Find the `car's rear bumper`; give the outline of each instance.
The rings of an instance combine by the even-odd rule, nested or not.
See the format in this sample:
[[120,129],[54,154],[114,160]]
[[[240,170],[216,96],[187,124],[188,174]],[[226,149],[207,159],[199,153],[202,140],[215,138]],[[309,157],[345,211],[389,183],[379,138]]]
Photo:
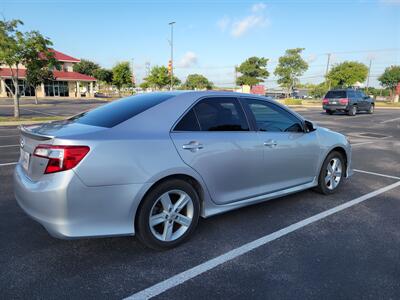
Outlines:
[[323,109],[326,110],[333,110],[331,111],[340,110],[347,110],[348,108],[348,106],[347,105],[325,104],[327,105],[323,105]]
[[16,200],[22,209],[32,218],[42,224],[51,235],[60,238],[69,238],[122,235],[134,235],[134,214],[139,203],[135,203],[138,194],[142,188],[143,184],[137,184],[91,187],[85,186],[75,173],[71,170],[59,173],[45,175],[46,178],[37,182],[31,181],[25,174],[22,168],[18,163],[14,173],[14,187]]

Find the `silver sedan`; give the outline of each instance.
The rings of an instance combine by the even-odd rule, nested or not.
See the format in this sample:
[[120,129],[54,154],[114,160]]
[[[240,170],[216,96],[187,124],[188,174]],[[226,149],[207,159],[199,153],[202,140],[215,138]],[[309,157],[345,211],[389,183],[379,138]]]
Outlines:
[[21,128],[21,155],[14,174],[16,200],[25,212],[44,226],[51,235],[61,238],[69,238],[126,235],[136,235],[147,246],[157,249],[171,248],[186,240],[193,232],[200,217],[206,217],[314,187],[323,194],[333,194],[351,174],[351,146],[343,135],[315,125],[289,109],[268,98],[246,94],[207,91],[203,92],[172,92],[143,94],[118,100],[67,120]]

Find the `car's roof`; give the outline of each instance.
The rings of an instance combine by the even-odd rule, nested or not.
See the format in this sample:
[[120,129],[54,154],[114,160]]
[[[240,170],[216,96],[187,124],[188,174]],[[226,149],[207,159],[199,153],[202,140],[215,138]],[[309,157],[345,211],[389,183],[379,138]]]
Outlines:
[[350,88],[342,88],[340,89],[332,89],[328,91],[356,91],[356,89]]
[[268,98],[268,97],[261,95],[250,94],[246,93],[242,93],[231,91],[222,91],[208,90],[202,91],[184,90],[180,90],[178,91],[158,92],[155,93],[162,93],[169,94],[175,96],[186,94],[190,94],[191,95],[200,97],[207,96],[222,96],[241,97],[254,97],[263,99]]

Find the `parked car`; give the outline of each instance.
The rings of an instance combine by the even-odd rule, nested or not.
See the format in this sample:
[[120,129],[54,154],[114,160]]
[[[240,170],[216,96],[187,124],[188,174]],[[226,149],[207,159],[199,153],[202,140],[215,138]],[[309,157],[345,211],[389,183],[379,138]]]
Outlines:
[[356,115],[358,111],[365,111],[371,114],[374,112],[375,103],[373,98],[367,96],[361,91],[356,90],[352,89],[337,89],[328,91],[323,100],[323,108],[328,114],[332,115],[334,112],[339,111],[345,112],[349,115],[352,116]]
[[39,125],[21,127],[21,156],[14,173],[16,200],[25,212],[44,226],[51,235],[61,238],[69,238],[126,235],[136,235],[147,246],[158,249],[174,247],[188,238],[193,232],[200,216],[206,217],[314,187],[323,194],[333,194],[351,173],[351,147],[345,136],[314,124],[282,105],[266,97],[239,93],[204,91],[200,92],[171,92],[142,94],[118,100],[66,120]]

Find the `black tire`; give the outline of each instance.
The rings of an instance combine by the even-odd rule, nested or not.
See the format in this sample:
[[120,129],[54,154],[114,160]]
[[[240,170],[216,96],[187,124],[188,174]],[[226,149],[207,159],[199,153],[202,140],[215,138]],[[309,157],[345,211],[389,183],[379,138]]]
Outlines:
[[331,115],[335,112],[334,111],[327,109],[326,112],[327,114]]
[[368,111],[368,114],[373,114],[374,112],[374,104],[371,104]]
[[[183,180],[177,179],[172,179],[163,182],[151,189],[142,201],[141,205],[139,206],[135,221],[136,227],[136,234],[140,241],[148,247],[157,250],[166,250],[177,246],[188,239],[196,228],[198,222],[200,211],[200,202],[198,194],[191,184]],[[150,226],[150,222],[149,218],[154,206],[161,195],[174,190],[184,191],[191,199],[193,204],[193,214],[191,222],[182,236],[172,241],[163,241],[159,239],[154,235]],[[177,222],[171,226],[180,226]]]
[[357,113],[357,107],[358,106],[354,105],[350,107],[347,113],[348,113],[349,116],[355,116]]
[[[346,172],[344,158],[342,154],[336,151],[334,151],[329,153],[324,162],[321,168],[321,170],[318,179],[318,185],[316,188],[317,191],[322,194],[327,195],[335,193],[340,187],[342,184],[345,178],[345,174]],[[334,159],[339,159],[341,166],[341,177],[337,185],[337,186],[332,189],[329,188],[325,180],[325,178],[327,175],[328,164]]]

